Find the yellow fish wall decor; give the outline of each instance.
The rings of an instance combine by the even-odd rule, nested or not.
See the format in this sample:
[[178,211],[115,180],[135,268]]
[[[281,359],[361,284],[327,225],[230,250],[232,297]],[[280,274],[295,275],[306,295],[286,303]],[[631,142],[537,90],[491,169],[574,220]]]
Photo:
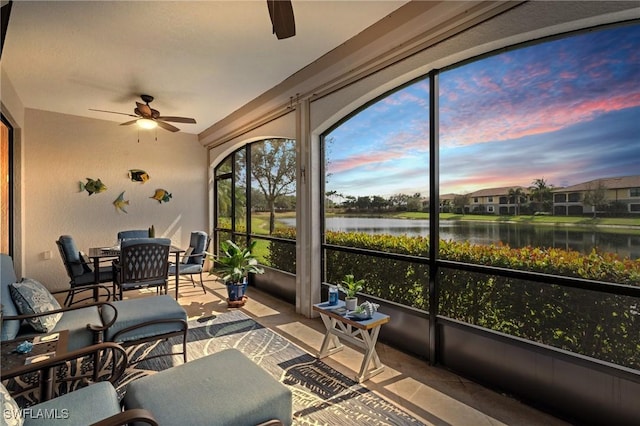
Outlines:
[[145,171],[140,169],[130,169],[128,175],[131,181],[135,182],[139,182],[143,183],[147,182],[150,178],[149,174]]
[[151,198],[156,200],[160,203],[164,202],[168,202],[172,198],[172,194],[167,191],[168,190],[162,189],[156,189],[154,194]]
[[129,213],[124,209],[125,205],[129,205],[129,200],[124,200],[124,195],[125,191],[123,191],[117,198],[113,203],[117,211],[119,210],[125,213]]
[[102,183],[100,179],[95,180],[90,178],[86,178],[87,183],[79,182],[80,188],[80,192],[87,190],[89,196],[95,193],[100,193],[106,191],[107,187]]

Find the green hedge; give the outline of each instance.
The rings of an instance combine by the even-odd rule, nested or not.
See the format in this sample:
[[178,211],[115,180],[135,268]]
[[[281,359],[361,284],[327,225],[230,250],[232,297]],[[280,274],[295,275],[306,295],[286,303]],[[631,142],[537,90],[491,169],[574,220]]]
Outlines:
[[[446,268],[440,271],[439,313],[448,317],[578,353],[637,369],[640,364],[640,300],[630,297],[605,294],[598,292]],[[439,255],[441,259],[567,276],[630,285],[640,285],[640,260],[621,259],[612,254],[600,254],[595,251],[586,255],[575,251],[534,247],[514,249],[504,245],[477,245],[466,242],[441,241]],[[367,281],[363,293],[428,311],[428,266],[423,264],[328,250],[326,254],[326,281],[338,284],[344,275],[352,274]],[[429,249],[428,238],[420,237],[377,235],[362,233],[328,232],[326,238],[328,244],[416,256],[426,259]],[[272,244],[268,259],[272,267],[288,270],[295,256],[295,245]],[[276,236],[294,239],[295,229],[278,231]]]

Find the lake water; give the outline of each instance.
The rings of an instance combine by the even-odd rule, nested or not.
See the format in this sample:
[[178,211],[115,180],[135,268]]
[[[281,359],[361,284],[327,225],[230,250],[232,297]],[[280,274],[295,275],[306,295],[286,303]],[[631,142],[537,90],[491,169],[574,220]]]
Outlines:
[[[589,254],[594,247],[600,252],[610,252],[633,259],[640,259],[640,235],[630,235],[617,229],[605,228],[584,228],[580,227],[541,225],[534,226],[529,224],[462,221],[440,221],[440,237],[445,240],[462,241],[485,245],[501,242],[515,248],[530,246],[570,249]],[[352,217],[328,217],[326,221],[327,230],[350,232],[362,232],[374,234],[382,234],[418,236],[427,236],[429,231],[429,220]],[[295,219],[281,220],[291,226],[295,226]]]

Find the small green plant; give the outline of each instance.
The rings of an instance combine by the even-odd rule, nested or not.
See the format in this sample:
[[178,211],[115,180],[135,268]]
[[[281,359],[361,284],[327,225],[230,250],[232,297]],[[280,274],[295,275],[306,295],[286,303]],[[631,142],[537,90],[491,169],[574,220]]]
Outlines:
[[258,261],[252,253],[257,241],[254,240],[249,247],[241,248],[230,239],[220,244],[221,256],[216,256],[209,253],[209,258],[213,261],[213,265],[209,272],[212,274],[221,274],[222,278],[225,283],[231,283],[240,284],[249,273],[262,274],[265,270],[258,265]]
[[338,284],[338,289],[346,294],[346,298],[352,298],[356,297],[357,293],[363,289],[365,281],[364,278],[356,281],[353,274],[346,274],[341,284]]

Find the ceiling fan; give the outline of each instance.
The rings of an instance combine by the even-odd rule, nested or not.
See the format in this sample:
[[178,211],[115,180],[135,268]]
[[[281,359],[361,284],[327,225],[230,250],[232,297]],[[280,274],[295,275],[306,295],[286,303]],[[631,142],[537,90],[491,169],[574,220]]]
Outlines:
[[154,100],[153,96],[142,94],[141,99],[145,102],[144,104],[136,101],[136,107],[134,110],[135,115],[131,114],[112,111],[108,111],[95,109],[89,109],[92,111],[111,113],[134,117],[136,119],[122,123],[120,125],[130,125],[136,123],[141,127],[149,129],[154,128],[157,126],[172,132],[178,132],[180,129],[166,122],[171,122],[196,124],[196,120],[192,118],[169,116],[161,116],[159,111],[150,107],[148,104]]
[[295,36],[296,33],[295,28],[295,22],[291,0],[267,0],[268,8],[274,34],[276,34],[277,39],[283,39]]

